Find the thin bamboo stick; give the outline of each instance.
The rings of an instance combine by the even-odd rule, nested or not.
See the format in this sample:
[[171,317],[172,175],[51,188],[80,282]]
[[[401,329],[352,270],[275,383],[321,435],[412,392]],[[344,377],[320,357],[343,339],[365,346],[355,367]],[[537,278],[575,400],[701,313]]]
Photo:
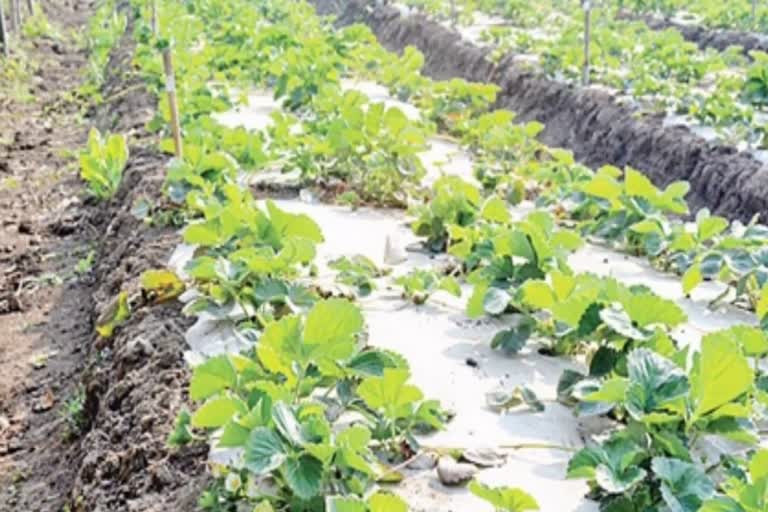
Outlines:
[[168,95],[171,118],[172,130],[176,158],[183,158],[183,150],[181,132],[177,99],[175,78],[171,51],[170,47],[163,50],[163,57],[164,69],[166,77],[166,88]]

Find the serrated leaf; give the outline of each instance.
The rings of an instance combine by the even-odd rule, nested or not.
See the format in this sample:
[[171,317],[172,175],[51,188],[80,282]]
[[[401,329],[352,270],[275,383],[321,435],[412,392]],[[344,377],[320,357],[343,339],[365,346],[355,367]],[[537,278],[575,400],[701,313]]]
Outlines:
[[697,287],[703,282],[703,277],[699,263],[693,263],[683,275],[682,280],[683,292],[688,295]]
[[700,242],[707,241],[723,232],[728,227],[729,223],[727,219],[716,216],[712,216],[700,220],[697,224],[697,237]]
[[534,510],[539,510],[539,506],[535,499],[524,491],[520,489],[508,487],[491,487],[481,483],[477,480],[473,480],[468,484],[468,488],[474,495],[492,505],[495,509],[507,512],[522,512]]
[[323,475],[323,464],[313,456],[303,455],[297,458],[288,458],[283,467],[283,475],[289,488],[295,495],[303,500],[308,500],[320,494]]
[[408,504],[402,499],[395,495],[381,492],[377,492],[369,497],[368,502],[369,508],[369,512],[408,512]]
[[754,380],[754,375],[748,361],[742,354],[737,345],[726,335],[719,333],[713,333],[703,337],[700,358],[692,373],[691,380],[691,398],[695,406],[693,414],[694,420],[711,412],[737,398],[749,390]]
[[362,314],[357,306],[344,299],[331,299],[317,302],[307,315],[304,330],[304,341],[309,344],[326,344],[334,347],[334,358],[343,359],[350,356],[353,351],[356,337],[362,330],[364,322]]
[[491,196],[484,203],[481,210],[481,217],[486,220],[503,224],[509,224],[511,220],[510,214],[504,201],[497,196]]
[[660,324],[669,327],[675,327],[686,321],[687,317],[681,308],[674,301],[663,299],[652,293],[642,293],[640,294],[634,294],[622,301],[625,310],[631,319],[638,327],[643,328],[653,325]]
[[521,288],[523,300],[527,305],[536,309],[549,309],[555,304],[555,297],[550,287],[546,282],[538,280],[530,280],[525,282]]
[[381,377],[369,377],[363,380],[358,387],[357,392],[369,407],[375,410],[383,410],[389,419],[396,419],[402,415],[403,409],[424,398],[422,392],[415,386],[406,383],[411,375],[407,370],[386,368]]
[[264,427],[257,427],[251,433],[245,449],[244,459],[245,465],[248,469],[257,475],[265,475],[281,466],[286,459],[287,456],[281,440],[277,433],[271,429]]
[[211,358],[194,368],[190,383],[190,397],[194,400],[203,400],[221,391],[234,387],[237,379],[237,375],[227,355],[222,355]]
[[641,421],[645,419],[646,415],[662,409],[666,405],[685,396],[689,388],[685,373],[672,362],[647,349],[636,349],[628,357],[627,364],[629,383],[626,392],[626,409],[634,419]]
[[185,285],[174,272],[167,270],[148,270],[143,273],[141,277],[141,285],[143,290],[149,291],[154,294],[153,300],[157,303],[164,302],[178,297],[185,289]]
[[492,286],[487,292],[483,300],[483,307],[485,312],[491,315],[498,315],[504,312],[509,304],[511,297],[506,291]]
[[368,512],[367,504],[360,498],[340,496],[327,496],[325,499],[325,512]]
[[523,317],[517,324],[510,328],[498,332],[491,341],[491,347],[494,349],[500,349],[509,354],[516,354],[524,347],[527,341],[531,336],[536,323],[527,317]]
[[222,426],[229,422],[235,414],[243,414],[247,412],[245,405],[240,399],[234,397],[224,396],[220,396],[211,399],[204,403],[193,415],[191,421],[192,426],[199,428],[217,428]]
[[711,480],[703,471],[693,464],[676,459],[663,457],[657,457],[652,460],[652,469],[654,473],[662,482],[661,489],[662,497],[673,512],[698,512],[704,500],[710,498],[714,495],[715,487]]
[[302,427],[291,408],[285,402],[279,402],[273,405],[272,416],[275,426],[282,436],[289,442],[296,447],[301,447],[307,442],[302,432]]

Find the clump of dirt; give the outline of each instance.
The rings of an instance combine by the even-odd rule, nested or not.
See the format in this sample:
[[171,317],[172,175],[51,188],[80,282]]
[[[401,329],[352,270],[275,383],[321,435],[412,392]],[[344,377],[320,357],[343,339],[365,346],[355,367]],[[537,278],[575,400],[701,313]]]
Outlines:
[[390,50],[401,51],[411,44],[425,55],[424,73],[436,79],[461,78],[472,81],[494,83],[502,87],[495,107],[514,111],[521,122],[536,120],[546,125],[539,139],[550,146],[570,149],[579,161],[594,168],[607,164],[633,167],[645,173],[660,187],[677,180],[688,180],[692,186],[688,199],[693,208],[707,207],[720,215],[746,220],[768,212],[768,170],[757,160],[731,146],[708,142],[692,134],[687,128],[663,128],[659,118],[638,118],[633,108],[618,104],[612,95],[600,90],[578,87],[550,80],[538,73],[520,69],[509,55],[496,65],[486,58],[488,51],[463,40],[460,34],[420,15],[403,16],[398,9],[388,6],[371,7],[365,0],[311,0],[321,14],[335,14],[340,24],[363,23],[369,25],[382,44]]

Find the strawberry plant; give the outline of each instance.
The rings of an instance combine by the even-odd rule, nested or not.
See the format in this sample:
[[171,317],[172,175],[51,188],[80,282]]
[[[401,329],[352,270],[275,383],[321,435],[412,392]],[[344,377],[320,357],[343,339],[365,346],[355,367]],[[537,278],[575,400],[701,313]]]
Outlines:
[[122,174],[128,160],[128,148],[125,136],[120,134],[110,134],[105,139],[97,129],[93,128],[90,132],[86,149],[80,153],[80,176],[88,183],[89,192],[97,198],[103,200],[111,198],[118,190],[122,178]]
[[431,198],[427,204],[419,203],[413,206],[410,213],[416,218],[411,225],[413,231],[417,236],[426,237],[425,245],[430,251],[441,252],[447,249],[449,237],[448,230],[450,226],[466,227],[473,224],[479,213],[481,198],[480,191],[474,186],[455,176],[443,176],[436,181],[432,187]]
[[329,262],[329,267],[337,272],[336,281],[346,285],[354,287],[358,296],[365,297],[371,294],[377,287],[375,279],[389,274],[389,269],[381,269],[377,267],[375,263],[368,258],[362,255],[356,255],[350,258],[346,257],[342,257]]
[[441,276],[437,272],[423,269],[416,269],[405,275],[399,277],[395,279],[395,283],[403,288],[403,296],[417,305],[425,303],[428,299],[435,291],[442,290],[447,292],[457,297],[461,297],[461,290],[459,284],[453,276]]
[[758,442],[751,419],[754,376],[737,338],[726,331],[705,336],[701,349],[687,366],[684,358],[671,360],[644,348],[632,351],[627,358],[625,377],[620,370],[582,398],[590,404],[584,411],[610,412],[627,424],[627,428],[614,434],[604,443],[583,449],[570,460],[568,477],[590,479],[596,494],[608,506],[631,510],[664,504],[672,509],[699,510],[703,503],[714,496],[715,484],[703,470],[695,448],[703,435],[718,436],[749,445]]
[[552,270],[546,280],[529,280],[521,286],[518,300],[522,310],[543,311],[547,314],[539,317],[534,322],[538,331],[546,334],[554,342],[550,349],[556,353],[568,353],[584,349],[593,344],[594,355],[590,363],[590,374],[608,374],[624,355],[637,345],[668,343],[666,333],[686,320],[685,314],[674,302],[662,299],[643,287],[626,287],[612,279],[600,278],[587,274],[572,276],[557,270]]

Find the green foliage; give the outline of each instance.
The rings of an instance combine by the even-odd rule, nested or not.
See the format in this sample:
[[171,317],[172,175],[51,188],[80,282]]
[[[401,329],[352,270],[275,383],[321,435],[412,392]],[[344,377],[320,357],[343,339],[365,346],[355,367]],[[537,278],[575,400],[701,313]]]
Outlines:
[[434,271],[421,269],[416,269],[406,274],[398,277],[394,282],[403,288],[403,296],[416,304],[424,304],[433,293],[439,290],[445,291],[457,297],[461,297],[461,289],[459,283],[454,277],[450,276],[441,275]]
[[87,183],[91,194],[101,200],[109,199],[117,192],[122,178],[122,174],[128,160],[128,148],[125,136],[120,134],[111,134],[104,138],[97,129],[93,128],[90,132],[86,149],[80,153],[80,175]]
[[497,512],[521,512],[540,509],[535,499],[520,489],[506,487],[496,488],[487,486],[473,479],[468,486],[469,490],[476,496],[492,505]]
[[411,213],[416,218],[411,225],[414,233],[418,236],[427,238],[425,245],[432,251],[441,252],[447,249],[449,237],[448,228],[453,225],[461,227],[471,226],[478,216],[481,200],[480,190],[456,176],[443,176],[433,184],[431,200],[426,204],[419,204],[413,207]]
[[363,297],[367,296],[377,287],[374,279],[387,275],[390,270],[378,268],[375,263],[368,258],[362,255],[356,255],[350,258],[342,257],[329,262],[329,267],[338,272],[336,278],[337,282],[354,287],[358,296]]

